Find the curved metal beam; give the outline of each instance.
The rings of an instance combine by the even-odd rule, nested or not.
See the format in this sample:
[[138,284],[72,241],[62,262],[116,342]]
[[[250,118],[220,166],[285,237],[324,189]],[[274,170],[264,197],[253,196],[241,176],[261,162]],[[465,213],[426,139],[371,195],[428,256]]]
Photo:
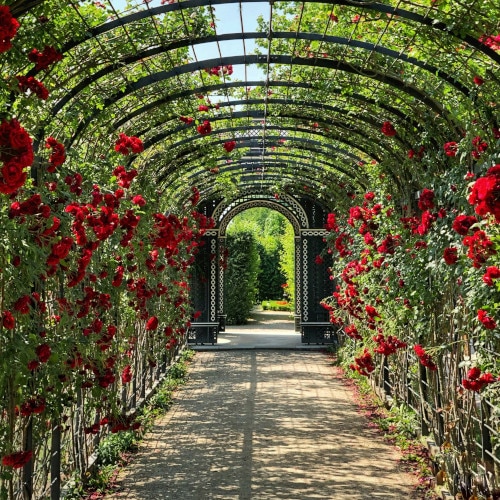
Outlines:
[[[452,32],[446,23],[437,20],[411,11],[375,2],[366,2],[358,0],[301,0],[305,3],[323,3],[329,5],[340,5],[366,9],[390,15],[394,18],[400,18],[412,21],[429,27],[437,31],[443,32],[465,42],[500,64],[500,55],[488,47],[469,35],[462,36],[458,30]],[[243,4],[260,3],[262,0],[209,0],[182,0],[184,1],[151,8],[133,13],[105,23],[88,31],[88,38],[97,36],[119,27],[123,27],[132,22],[162,14],[211,5],[219,5],[235,3]],[[64,53],[82,42],[74,40],[70,42],[62,49]]]
[[[251,32],[249,33],[234,33],[208,36],[192,39],[186,39],[175,41],[165,45],[153,47],[124,58],[94,73],[80,82],[70,90],[66,92],[64,97],[58,101],[52,110],[53,114],[57,113],[74,97],[85,88],[101,78],[134,62],[173,50],[209,43],[248,39],[265,39],[269,37],[269,33],[259,32]],[[470,89],[440,69],[417,59],[388,48],[370,43],[346,38],[315,33],[272,32],[273,39],[284,39],[314,41],[319,41],[339,45],[344,45],[378,53],[396,60],[416,66],[447,82],[457,90],[469,97]],[[311,58],[310,62],[316,62],[317,58]]]
[[[103,110],[129,94],[148,86],[178,76],[218,65],[220,59],[210,59],[186,64],[167,71],[162,71],[149,75],[127,85],[125,89],[104,100],[102,109],[93,112],[82,123],[82,127],[78,127],[77,134]],[[332,69],[360,75],[398,89],[425,104],[436,113],[449,117],[441,105],[416,88],[395,77],[371,69],[371,75],[367,77],[363,72],[362,68],[337,60],[331,59],[329,60],[316,60],[316,67],[321,67],[327,69]],[[270,55],[269,63],[273,64],[294,65],[310,65],[310,59],[286,55]],[[233,56],[225,58],[226,64],[257,64],[269,61],[267,56]]]

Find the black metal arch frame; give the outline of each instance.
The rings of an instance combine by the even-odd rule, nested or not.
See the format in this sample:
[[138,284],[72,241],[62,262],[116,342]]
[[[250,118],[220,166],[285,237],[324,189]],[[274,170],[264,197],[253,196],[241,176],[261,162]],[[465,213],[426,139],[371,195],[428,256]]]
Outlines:
[[[275,31],[270,23],[268,32],[259,31],[198,36],[189,30],[183,13],[199,7],[229,4],[252,4],[260,0],[187,0],[150,8],[147,2],[142,10],[120,16],[96,27],[89,28],[85,39],[69,41],[61,51],[67,53],[90,40],[97,40],[117,29],[123,30],[122,36],[128,36],[127,29],[136,23],[170,13],[182,12],[186,38],[167,40],[160,36],[156,43],[110,63],[106,61],[96,65],[97,71],[77,82],[52,108],[51,115],[55,117],[74,102],[80,106],[79,94],[94,84],[143,60],[154,60],[154,56],[165,55],[178,49],[195,48],[203,44],[240,40],[269,40],[266,55],[235,55],[223,57],[219,47],[220,57],[184,63],[164,70],[153,72],[134,81],[129,81],[119,90],[112,86],[110,94],[102,94],[102,106],[85,110],[79,123],[65,144],[72,146],[98,127],[115,130],[121,127],[134,127],[136,118],[143,120],[149,112],[197,93],[206,93],[218,90],[227,91],[226,101],[219,103],[222,110],[228,108],[230,114],[209,117],[211,122],[232,122],[232,126],[217,130],[208,140],[195,134],[168,144],[170,156],[165,166],[156,164],[155,169],[161,181],[168,183],[168,176],[178,174],[182,162],[182,172],[204,172],[201,163],[202,151],[208,141],[214,146],[224,142],[222,134],[238,138],[238,147],[262,148],[260,163],[270,168],[280,164],[266,148],[275,139],[266,132],[276,130],[303,134],[304,138],[294,138],[293,154],[279,153],[286,159],[282,164],[296,165],[297,150],[310,151],[326,149],[329,142],[341,144],[334,156],[341,163],[338,152],[350,150],[355,152],[351,156],[363,161],[362,157],[381,162],[385,156],[401,160],[412,146],[410,135],[434,126],[420,123],[412,111],[437,115],[455,137],[460,133],[460,125],[435,96],[420,84],[420,75],[426,75],[425,81],[436,79],[440,87],[444,82],[447,90],[475,104],[478,93],[448,72],[442,61],[440,67],[380,43],[343,36],[333,36],[326,33],[301,31],[300,27],[295,31]],[[315,82],[277,81],[270,78],[270,67],[304,67],[337,72],[374,82],[374,92],[389,91],[396,96],[394,105],[358,92],[343,92],[342,88],[334,87],[327,92],[345,99],[345,108],[320,102],[317,96],[326,90],[315,88]],[[496,63],[500,63],[500,55],[473,36],[451,29],[445,23],[416,12],[380,3],[349,0],[303,0],[302,4],[323,4],[329,7],[344,6],[380,15],[373,20],[400,22],[423,27],[461,42]],[[219,84],[207,84],[201,75],[201,85],[156,98],[162,90],[158,84],[193,73],[203,74],[203,70],[221,65],[261,65],[267,68],[267,78],[261,81],[230,82],[225,79]],[[303,57],[296,54],[272,53],[270,43],[274,41],[314,42],[354,50],[353,54],[379,54],[387,63],[387,70],[368,64],[369,58],[363,63],[355,62],[348,57]],[[159,150],[163,143],[195,127],[172,125],[175,117],[171,115],[155,116],[146,128],[134,132],[143,137],[146,150],[150,149],[158,162],[166,160]],[[312,98],[299,103],[300,111],[295,112],[287,106],[297,106],[296,100],[285,98],[252,98],[232,99],[228,90],[250,85],[270,89],[276,87],[311,89]],[[388,118],[394,119],[402,132],[390,140],[380,137],[380,123]],[[255,129],[253,122],[256,118],[264,121],[262,143],[242,139],[241,131]],[[423,71],[414,75],[415,83],[410,83],[392,71],[394,61]],[[361,179],[349,171],[349,159],[345,165],[322,163],[333,172],[338,172],[358,183]],[[118,121],[112,115],[107,119],[107,110],[113,106],[126,112]],[[427,135],[427,142],[438,147],[444,138],[433,132]],[[136,97],[142,105],[129,107],[122,99]],[[302,168],[317,169],[303,157],[298,160]],[[403,183],[392,169],[386,168],[397,185]],[[235,166],[249,165],[248,157],[235,160]],[[307,122],[316,122],[322,125],[321,129],[308,129]],[[247,111],[233,111],[232,106],[247,106]],[[26,10],[38,4],[38,0],[32,0]],[[356,113],[355,109],[363,109],[364,113]],[[223,157],[216,164],[222,164]]]

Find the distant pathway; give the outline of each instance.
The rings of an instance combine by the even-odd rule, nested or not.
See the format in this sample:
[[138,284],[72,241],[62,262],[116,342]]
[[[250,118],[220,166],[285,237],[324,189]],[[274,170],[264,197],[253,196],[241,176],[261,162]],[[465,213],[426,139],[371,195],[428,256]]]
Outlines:
[[319,352],[239,350],[241,351],[198,352],[190,369],[190,381],[178,392],[175,404],[167,415],[157,424],[141,446],[138,454],[119,476],[120,491],[105,498],[110,499],[133,499],[210,500],[214,499],[257,500],[285,499],[290,500],[325,499],[354,500],[419,498],[412,495],[413,478],[398,470],[399,453],[367,426],[367,420],[357,412],[350,393],[337,378],[327,356]]

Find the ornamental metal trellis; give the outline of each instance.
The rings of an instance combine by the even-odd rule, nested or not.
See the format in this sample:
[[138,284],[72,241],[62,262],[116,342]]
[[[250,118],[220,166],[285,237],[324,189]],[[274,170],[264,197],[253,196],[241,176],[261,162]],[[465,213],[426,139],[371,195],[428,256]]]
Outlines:
[[229,203],[222,200],[203,203],[198,209],[207,216],[213,217],[216,222],[215,228],[208,231],[204,238],[204,245],[196,258],[191,279],[191,298],[195,311],[199,311],[200,316],[192,322],[188,336],[188,341],[197,344],[217,344],[218,333],[226,330],[224,308],[225,291],[223,258],[225,246],[225,237],[228,224],[234,216],[248,209],[256,207],[264,207],[277,211],[286,217],[292,225],[295,233],[295,315],[296,329],[301,332],[302,343],[330,344],[336,342],[336,328],[329,321],[328,311],[321,305],[322,299],[332,293],[334,287],[327,270],[326,263],[316,261],[316,257],[325,250],[324,238],[327,233],[324,227],[328,213],[327,209],[313,199],[305,197],[296,198],[289,195],[267,196],[257,193],[250,193]]

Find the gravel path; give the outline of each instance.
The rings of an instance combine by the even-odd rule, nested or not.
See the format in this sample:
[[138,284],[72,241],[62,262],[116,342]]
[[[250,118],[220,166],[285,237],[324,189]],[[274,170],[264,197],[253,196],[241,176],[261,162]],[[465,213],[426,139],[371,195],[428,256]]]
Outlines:
[[119,475],[119,491],[105,498],[110,499],[152,499],[192,500],[231,499],[246,500],[285,499],[289,500],[326,499],[352,500],[417,498],[412,495],[413,477],[399,470],[398,461],[399,453],[367,426],[367,420],[357,412],[351,394],[337,377],[328,357],[319,352],[241,350],[197,353],[192,364],[188,383],[178,392],[174,406],[145,439],[136,457]]

